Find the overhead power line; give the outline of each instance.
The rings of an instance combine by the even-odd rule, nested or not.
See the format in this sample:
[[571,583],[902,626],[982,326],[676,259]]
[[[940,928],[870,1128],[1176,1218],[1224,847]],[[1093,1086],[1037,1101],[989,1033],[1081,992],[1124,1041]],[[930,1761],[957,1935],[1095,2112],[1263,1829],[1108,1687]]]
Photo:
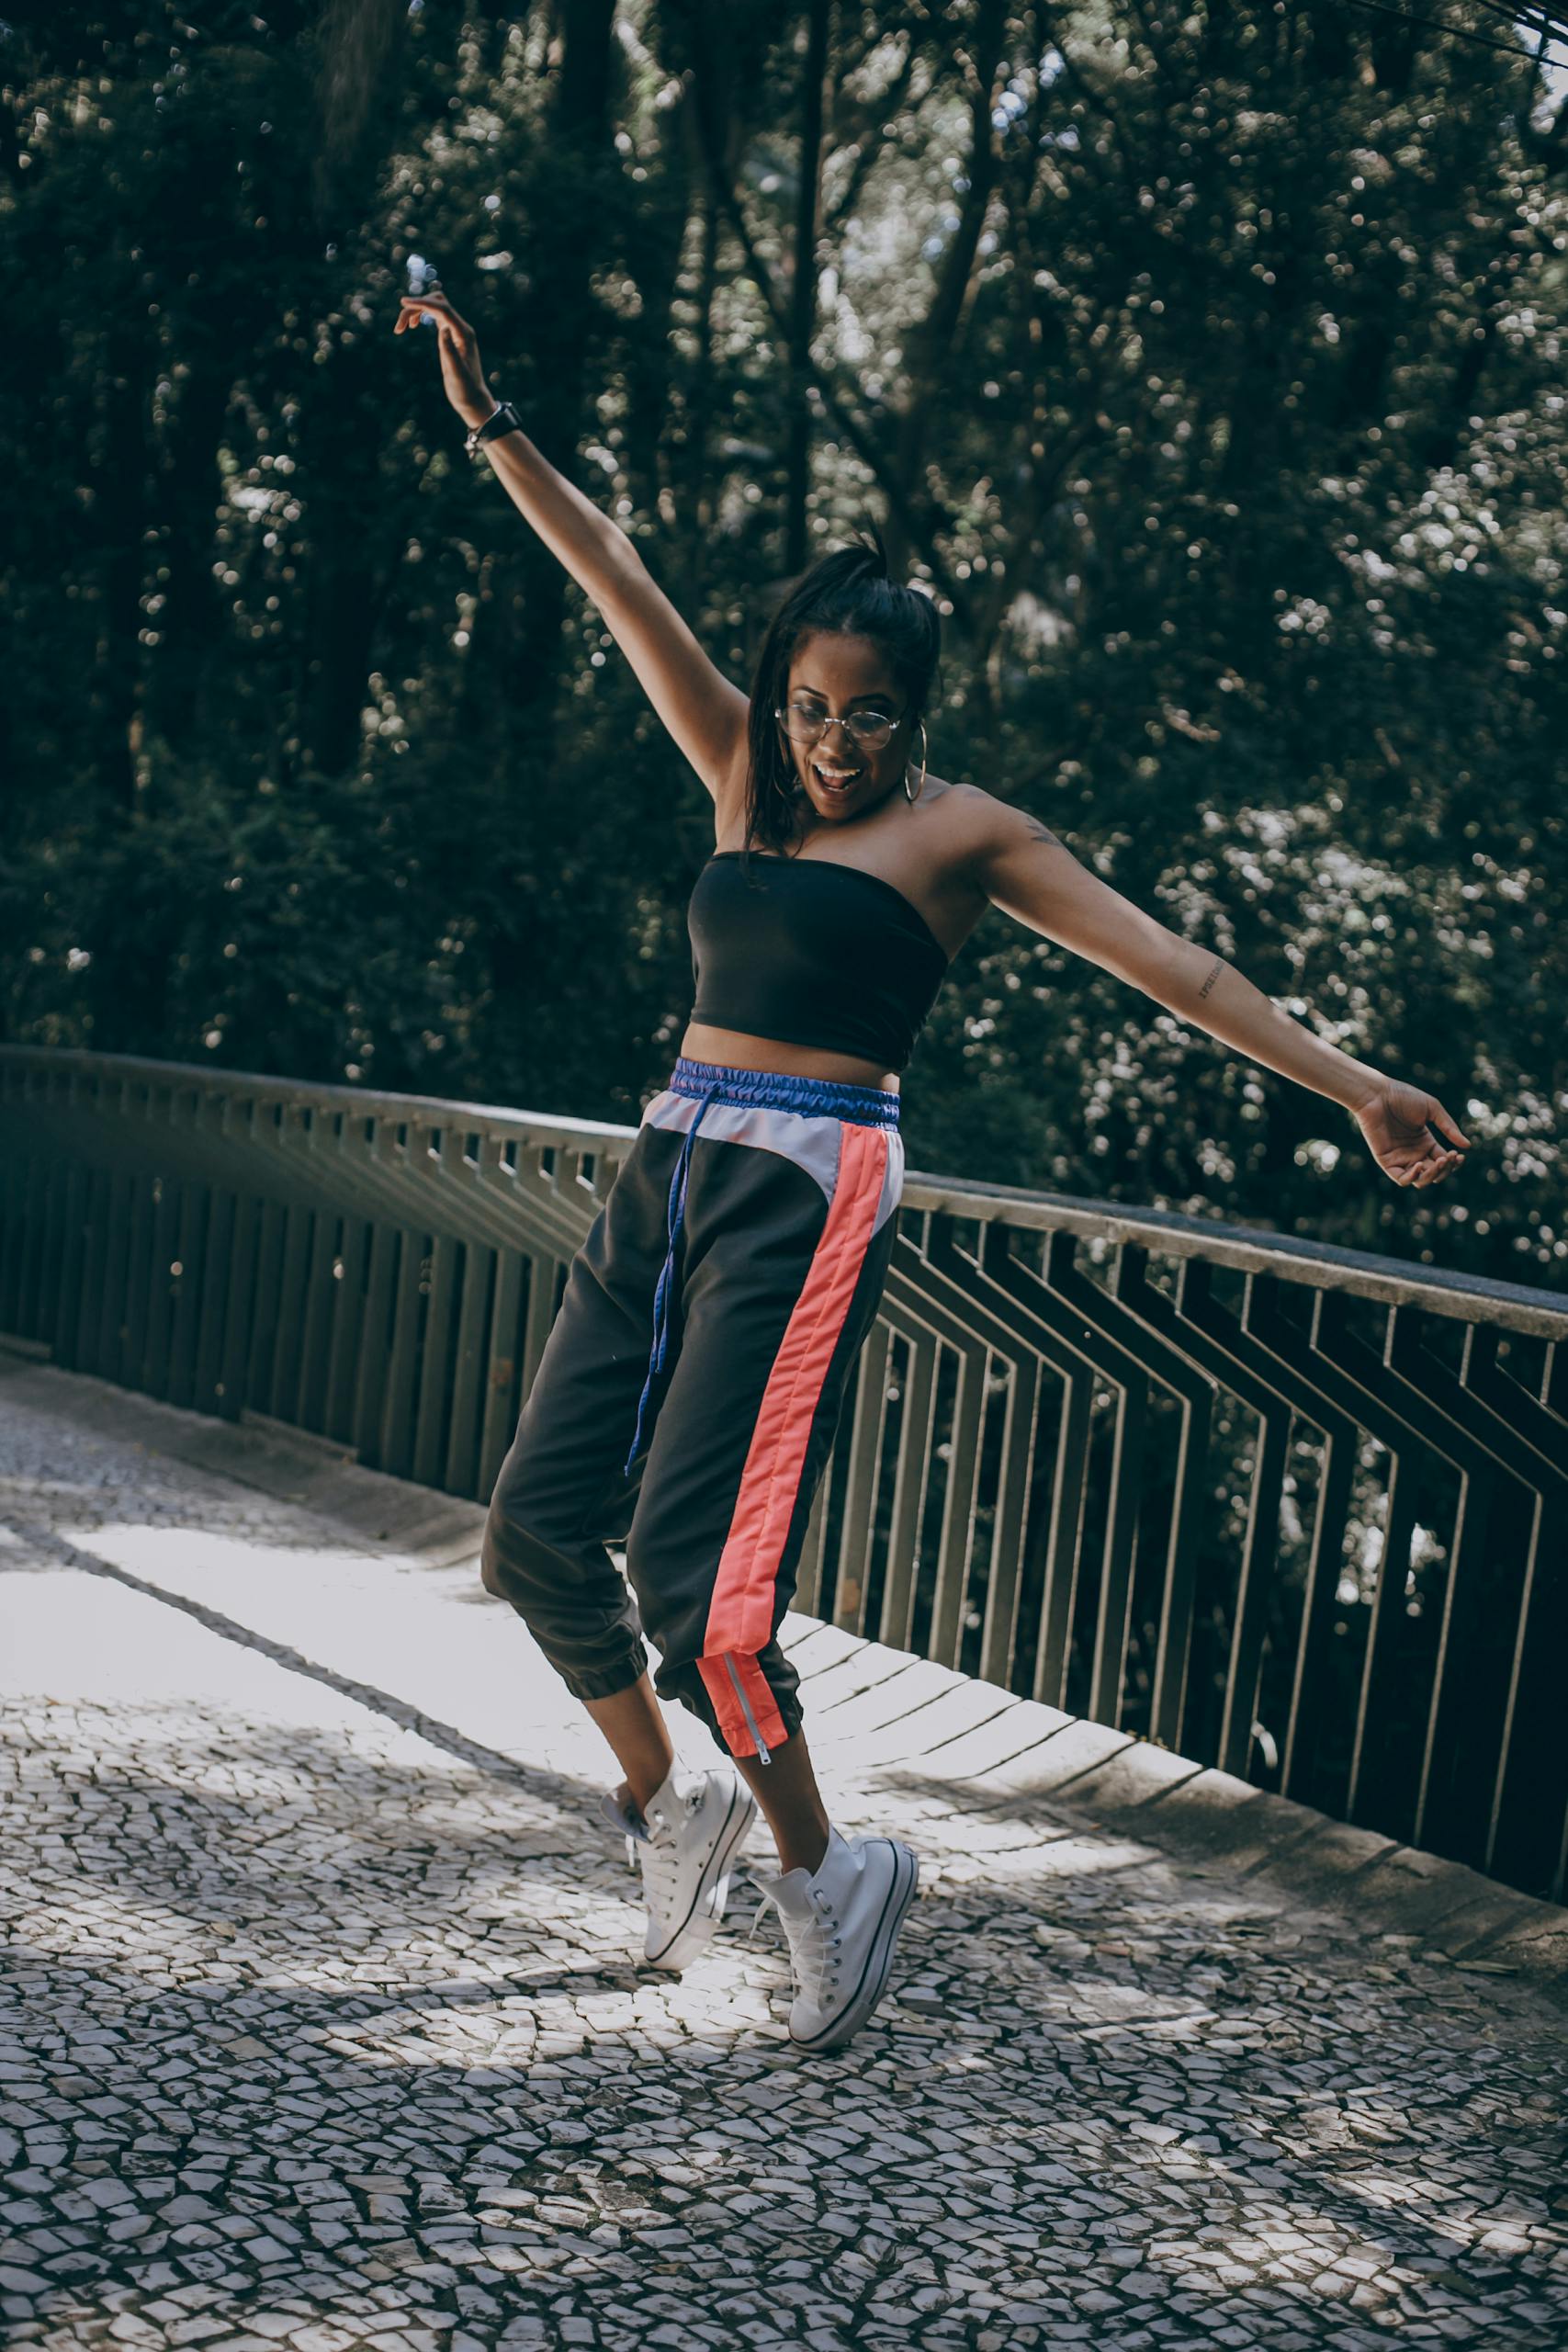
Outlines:
[[1510,0],[1472,0],[1473,5],[1517,29],[1522,27],[1536,32],[1544,42],[1568,36],[1568,10],[1549,6],[1544,0],[1519,0],[1519,5],[1510,5]]
[[1384,15],[1401,22],[1440,31],[1449,37],[1485,47],[1528,62],[1540,63],[1547,47],[1555,40],[1568,40],[1568,16],[1549,15],[1544,8],[1535,10],[1489,5],[1489,0],[1478,0],[1490,15],[1506,21],[1528,25],[1540,34],[1543,49],[1540,53],[1448,19],[1423,16],[1402,6],[1387,5],[1387,0],[1338,0],[1338,4]]

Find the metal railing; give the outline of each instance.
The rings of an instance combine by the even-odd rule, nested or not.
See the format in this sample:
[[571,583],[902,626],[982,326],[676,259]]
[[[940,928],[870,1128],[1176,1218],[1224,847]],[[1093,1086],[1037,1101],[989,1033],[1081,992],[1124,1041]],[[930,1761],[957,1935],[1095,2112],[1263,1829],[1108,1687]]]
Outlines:
[[[1562,1895],[1568,1753],[1560,1690],[1568,1647],[1568,1298],[1216,1223],[911,1172],[880,1315],[862,1353],[805,1544],[795,1605],[1044,1702],[1119,1727],[1544,1895]],[[482,1501],[488,1495],[579,1247],[636,1132],[623,1126],[85,1054],[0,1047],[0,1326],[68,1365],[209,1414],[263,1413],[315,1432],[386,1471]]]

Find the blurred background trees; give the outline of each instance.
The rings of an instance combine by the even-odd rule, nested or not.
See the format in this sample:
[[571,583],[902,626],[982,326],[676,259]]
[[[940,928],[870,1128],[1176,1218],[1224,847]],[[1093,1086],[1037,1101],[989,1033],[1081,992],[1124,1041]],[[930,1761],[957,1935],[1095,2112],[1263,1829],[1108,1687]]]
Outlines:
[[797,571],[871,515],[945,616],[931,765],[1030,807],[1115,887],[1223,954],[1322,1035],[1438,1092],[1473,1138],[1471,1165],[1429,1196],[1390,1188],[1338,1107],[1251,1066],[1097,968],[992,913],[960,959],[907,1080],[910,1165],[1226,1217],[1553,1286],[1568,1279],[1564,1200],[1568,453],[1561,314],[1568,251],[1568,111],[1532,22],[1446,0],[1447,29],[1330,0],[1237,7],[778,5],[762,0],[570,0],[523,8],[402,0],[189,6],[62,3],[0,24],[0,275],[8,334],[0,390],[7,678],[0,707],[0,1020],[4,1035],[631,1120],[666,1073],[691,1001],[683,899],[712,839],[710,802],[661,730],[594,610],[462,446],[428,336],[391,337],[410,253],[430,260],[543,451],[613,513],[723,668],[743,684],[774,600]]

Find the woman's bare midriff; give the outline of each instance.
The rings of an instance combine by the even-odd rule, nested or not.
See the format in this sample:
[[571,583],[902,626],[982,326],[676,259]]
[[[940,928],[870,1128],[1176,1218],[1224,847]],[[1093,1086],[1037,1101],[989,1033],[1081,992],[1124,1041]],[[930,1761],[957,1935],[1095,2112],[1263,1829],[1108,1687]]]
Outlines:
[[760,1037],[694,1022],[687,1025],[679,1050],[685,1057],[715,1065],[822,1080],[897,1092],[899,1085],[897,1073],[880,1069],[874,1062],[823,1049]]

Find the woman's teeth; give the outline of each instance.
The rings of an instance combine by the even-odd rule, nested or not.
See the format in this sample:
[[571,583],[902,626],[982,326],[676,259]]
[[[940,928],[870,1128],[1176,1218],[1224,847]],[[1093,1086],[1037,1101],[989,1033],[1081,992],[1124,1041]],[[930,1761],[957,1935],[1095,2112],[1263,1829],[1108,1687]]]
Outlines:
[[826,769],[814,762],[814,769],[819,782],[825,789],[832,791],[844,791],[863,772],[859,767],[848,770]]

